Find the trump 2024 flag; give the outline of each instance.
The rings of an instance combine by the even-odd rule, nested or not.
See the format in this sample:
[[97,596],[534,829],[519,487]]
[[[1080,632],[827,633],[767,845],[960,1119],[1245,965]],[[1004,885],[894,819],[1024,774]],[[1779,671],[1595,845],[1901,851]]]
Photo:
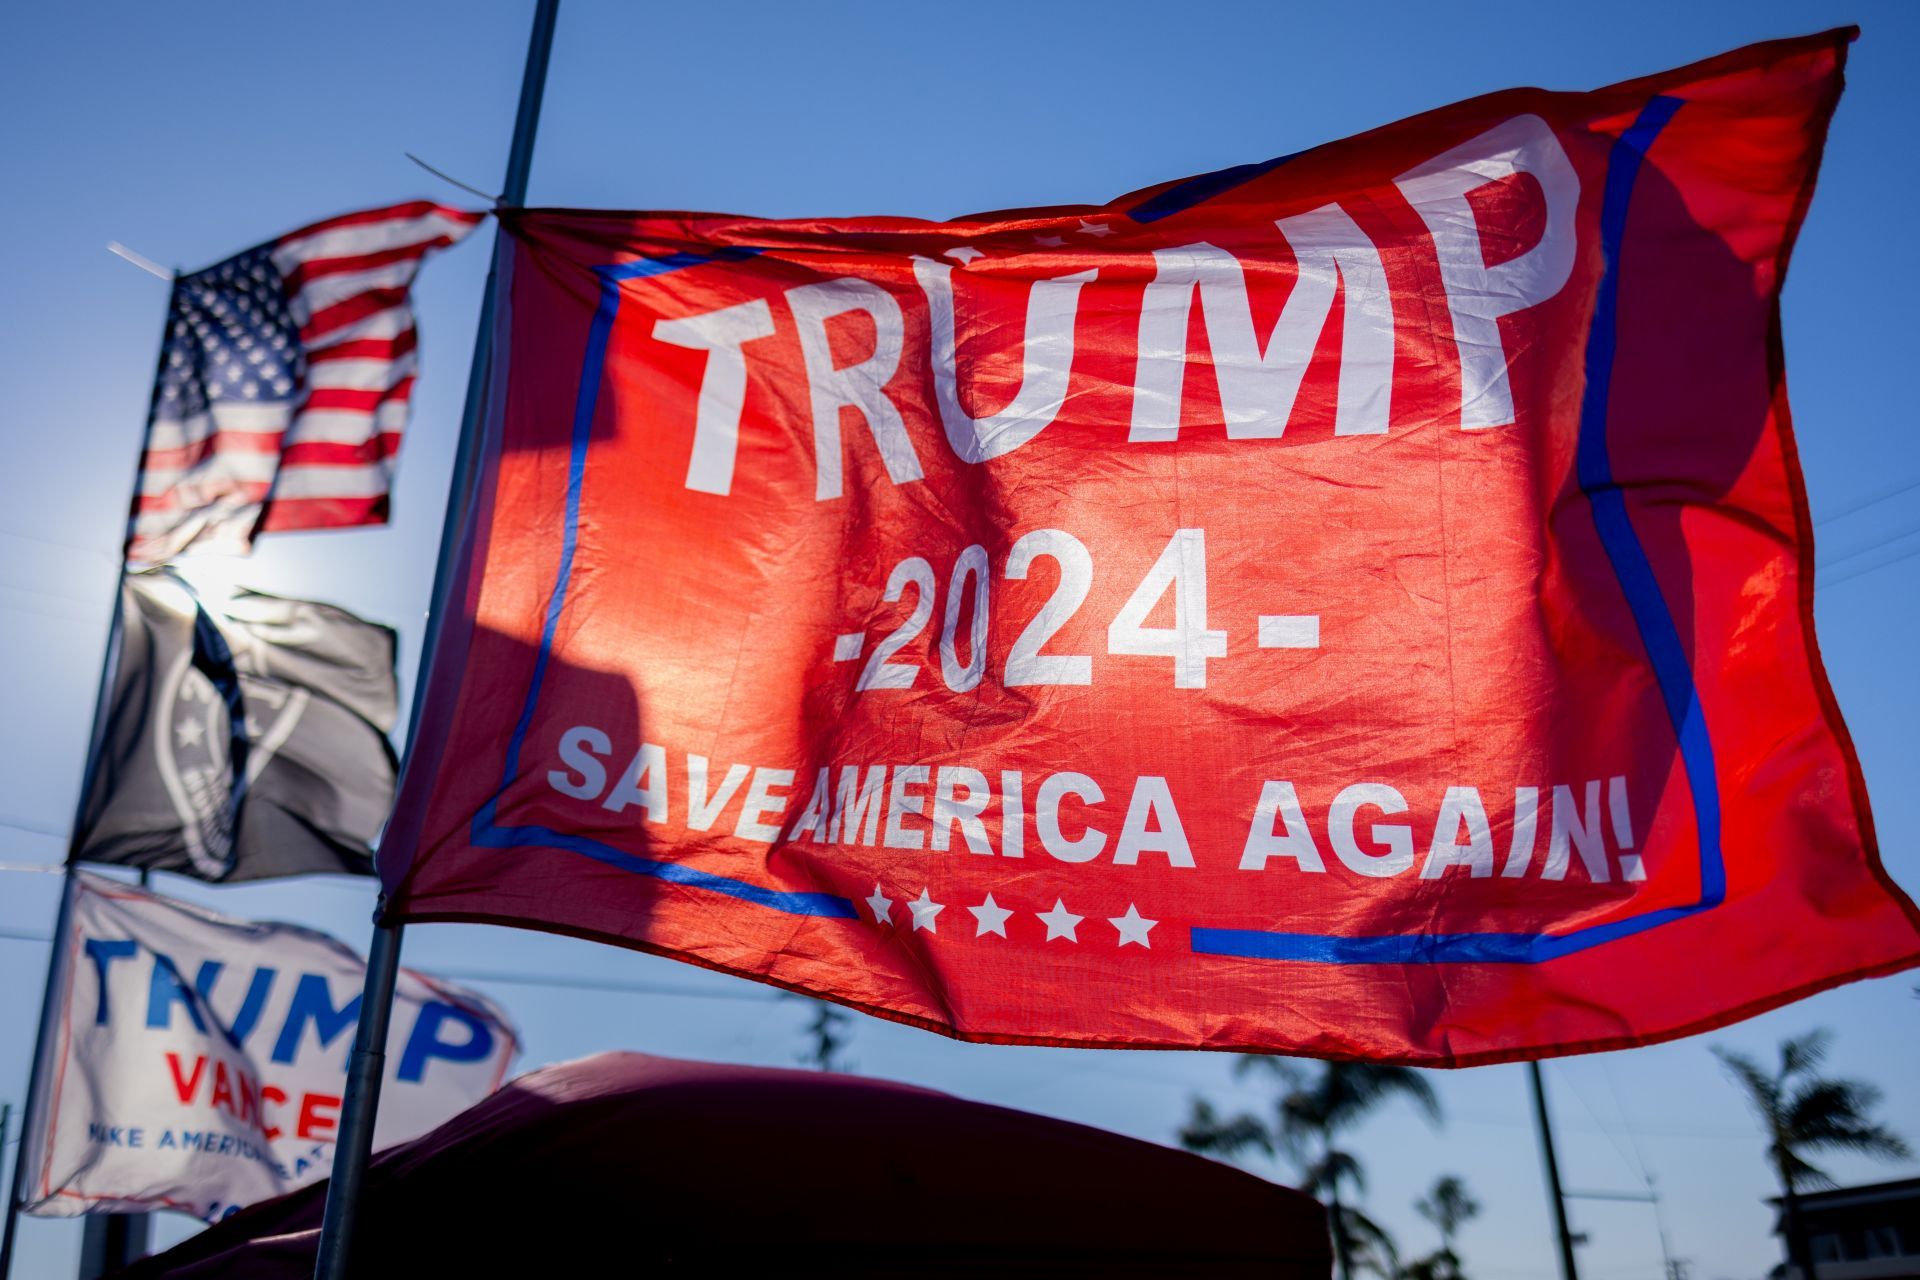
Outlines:
[[1916,963],[1915,910],[1880,869],[1861,775],[1813,643],[1811,531],[1784,398],[1777,292],[1808,200],[1851,32],[1770,44],[1595,93],[1502,92],[1278,160],[1157,186],[1098,207],[1020,210],[946,222],[529,211],[508,214],[497,372],[478,499],[413,761],[378,861],[396,918],[497,920],[604,939],[751,976],[972,1040],[1238,1048],[1453,1065],[1638,1044],[1701,1030],[1838,983]]
[[[362,959],[333,938],[295,925],[237,920],[90,873],[71,872],[71,926],[56,955],[58,1022],[44,1049],[42,1115],[29,1118],[27,1179],[19,1193],[28,1211],[46,1217],[170,1208],[210,1221],[328,1175],[339,1124],[346,1068],[365,977]],[[409,970],[401,971],[375,1143],[382,1147],[420,1135],[495,1091],[517,1050],[518,1034],[500,1009],[476,992]]]

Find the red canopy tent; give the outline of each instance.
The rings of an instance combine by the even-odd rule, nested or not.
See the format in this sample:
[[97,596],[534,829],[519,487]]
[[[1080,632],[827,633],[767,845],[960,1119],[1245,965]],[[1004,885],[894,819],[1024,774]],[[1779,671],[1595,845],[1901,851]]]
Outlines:
[[[817,1072],[717,1065],[619,1052],[533,1071],[426,1136],[376,1155],[370,1173],[356,1254],[356,1276],[554,1275],[615,1264],[624,1272],[824,1274],[1164,1275],[1327,1277],[1331,1261],[1323,1211],[1314,1200],[1223,1164],[1113,1133],[900,1084]],[[248,1209],[122,1274],[138,1278],[304,1280],[311,1272],[326,1190],[323,1182]]]

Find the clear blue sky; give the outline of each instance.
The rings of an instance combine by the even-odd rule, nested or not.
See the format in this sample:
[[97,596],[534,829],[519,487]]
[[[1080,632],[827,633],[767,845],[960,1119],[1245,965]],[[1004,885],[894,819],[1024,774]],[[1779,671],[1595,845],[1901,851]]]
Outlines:
[[[1582,89],[1666,68],[1748,42],[1858,21],[1865,29],[1786,293],[1788,370],[1823,562],[1893,539],[1826,572],[1817,607],[1826,657],[1864,761],[1890,871],[1911,890],[1920,885],[1914,635],[1920,632],[1920,557],[1920,491],[1839,515],[1920,473],[1910,381],[1920,198],[1920,5],[1872,0],[1428,4],[994,3],[697,6],[565,0],[531,190],[532,203],[800,214],[941,214],[1104,198],[1160,180],[1296,150],[1430,107],[1518,83]],[[445,189],[404,161],[404,149],[489,190],[502,175],[531,2],[32,5],[12,9],[0,45],[0,262],[7,460],[0,477],[1,859],[57,862],[72,811],[166,287],[105,252],[115,238],[166,264],[194,268],[325,214]],[[1886,1119],[1920,1143],[1920,1010],[1912,977],[1851,986],[1696,1041],[1551,1064],[1567,1181],[1577,1188],[1632,1189],[1641,1164],[1660,1179],[1673,1246],[1701,1279],[1760,1276],[1778,1257],[1761,1199],[1773,1189],[1751,1121],[1705,1048],[1712,1041],[1768,1052],[1779,1037],[1821,1024],[1837,1031],[1837,1066],[1887,1086]],[[700,995],[606,994],[487,984],[519,1017],[531,1065],[616,1047],[733,1061],[789,1063],[806,1010],[749,984],[647,957],[539,935],[464,925],[411,930],[406,960],[423,968],[558,975],[671,988]],[[428,265],[418,292],[425,365],[390,529],[278,538],[250,563],[244,580],[268,590],[332,599],[400,627],[412,670],[491,229]],[[1490,1067],[1439,1077],[1448,1122],[1434,1134],[1405,1110],[1384,1110],[1357,1139],[1370,1174],[1369,1209],[1418,1252],[1434,1239],[1408,1205],[1441,1171],[1462,1173],[1488,1210],[1461,1235],[1471,1274],[1496,1280],[1551,1274],[1549,1229],[1521,1067]],[[1168,1141],[1195,1091],[1248,1103],[1219,1056],[974,1047],[861,1017],[852,1054],[862,1070]],[[236,913],[302,921],[364,945],[372,885],[343,879],[213,890],[168,878],[165,888]],[[1659,1275],[1656,1223],[1644,1206],[1585,1202],[1575,1208],[1589,1280]],[[22,1090],[45,947],[0,937],[0,1097]],[[51,877],[0,875],[0,930],[44,934],[54,913]],[[29,1222],[18,1275],[71,1275],[77,1226]],[[1920,1172],[1835,1159],[1843,1179]],[[745,1179],[805,1176],[791,1165],[742,1174]]]

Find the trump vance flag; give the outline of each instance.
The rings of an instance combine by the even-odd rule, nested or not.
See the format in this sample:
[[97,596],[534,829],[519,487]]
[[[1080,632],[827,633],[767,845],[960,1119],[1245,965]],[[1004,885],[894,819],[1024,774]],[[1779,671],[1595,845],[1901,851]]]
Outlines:
[[1021,210],[944,222],[526,210],[509,213],[482,479],[412,761],[379,860],[394,920],[500,920],[613,941],[752,976],[972,1040],[1241,1048],[1453,1065],[1638,1044],[1702,1029],[1920,957],[1915,910],[1880,869],[1861,774],[1813,644],[1811,531],[1785,401],[1777,296],[1838,92],[1849,31],[1766,45],[1594,93],[1501,92],[1293,156],[1154,187],[1097,207]]
[[394,632],[334,606],[246,591],[212,611],[169,571],[128,574],[123,583],[122,638],[100,757],[69,858],[171,871],[215,881],[240,881],[306,873],[370,874],[371,847],[389,813],[397,765],[389,740],[397,709]]
[[460,242],[485,215],[417,201],[325,220],[175,280],[133,511],[127,558],[138,564],[165,563],[186,550],[245,553],[255,532],[385,524],[391,480],[417,367],[417,333],[410,301],[410,286],[427,252]]
[[[41,1112],[24,1129],[31,1152],[20,1197],[28,1212],[48,1216],[170,1208],[211,1221],[325,1176],[330,1166],[365,965],[353,951],[331,937],[296,925],[236,920],[91,873],[77,872],[71,878],[72,924],[55,955],[57,1024],[45,1050]],[[518,1034],[499,1008],[475,992],[415,972],[403,970],[375,1142],[384,1147],[422,1134],[496,1090],[517,1050]]]

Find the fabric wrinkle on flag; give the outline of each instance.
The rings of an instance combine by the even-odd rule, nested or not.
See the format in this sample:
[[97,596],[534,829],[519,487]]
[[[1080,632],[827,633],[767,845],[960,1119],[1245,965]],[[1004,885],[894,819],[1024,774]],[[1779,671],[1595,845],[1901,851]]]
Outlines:
[[418,366],[418,336],[408,293],[426,254],[461,241],[486,214],[418,201],[328,219],[175,280],[133,511],[127,557],[136,564],[164,563],[187,551],[244,554],[256,532],[345,527],[385,523],[396,460]]

